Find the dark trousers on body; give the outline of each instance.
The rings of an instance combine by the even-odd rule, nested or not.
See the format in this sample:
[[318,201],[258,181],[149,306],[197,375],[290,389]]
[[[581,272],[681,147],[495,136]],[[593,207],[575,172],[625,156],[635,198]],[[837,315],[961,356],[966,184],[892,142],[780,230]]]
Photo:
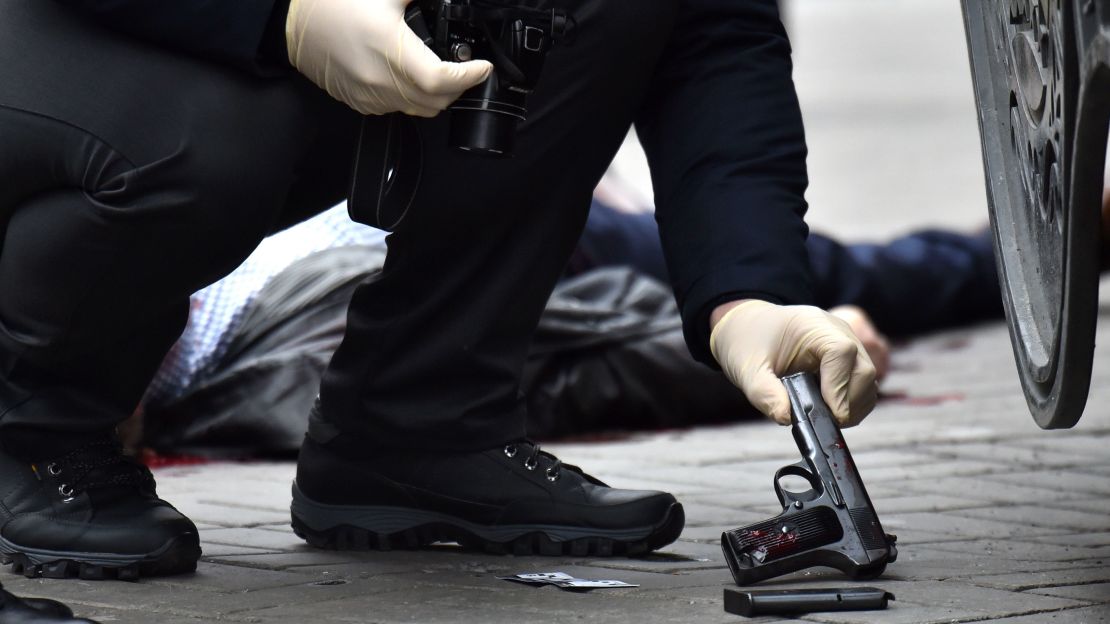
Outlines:
[[[359,118],[298,77],[258,78],[112,34],[41,0],[0,0],[0,230],[0,432],[16,424],[65,431],[110,429],[135,407],[158,364],[184,325],[189,293],[233,270],[264,235],[335,203],[346,193]],[[347,333],[324,378],[321,393],[326,420],[367,444],[462,450],[488,448],[524,434],[519,379],[530,335],[585,221],[591,192],[634,119],[674,19],[675,2],[627,3],[592,0],[571,3],[582,32],[573,46],[553,51],[511,160],[486,160],[446,149],[447,115],[420,124],[425,156],[422,185],[409,212],[390,237],[385,271],[358,289],[351,304]]]
[[[974,234],[940,230],[916,231],[885,243],[845,243],[818,233],[810,233],[806,244],[813,287],[814,305],[827,309],[842,305],[854,305],[865,309],[882,332],[892,336],[906,336],[1003,317],[1000,289],[992,245],[993,237],[988,229]],[[667,270],[653,214],[647,213],[628,215],[594,201],[583,235],[569,265],[573,274],[599,266],[627,265],[662,282],[668,282]]]

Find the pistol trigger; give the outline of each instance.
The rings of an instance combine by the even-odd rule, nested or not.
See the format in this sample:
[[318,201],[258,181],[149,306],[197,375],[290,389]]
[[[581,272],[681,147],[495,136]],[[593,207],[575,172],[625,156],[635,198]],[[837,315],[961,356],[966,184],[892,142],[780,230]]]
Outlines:
[[785,508],[789,506],[792,502],[788,502],[787,499],[790,493],[782,488],[776,474],[776,477],[774,481],[774,487],[776,495],[781,505]]

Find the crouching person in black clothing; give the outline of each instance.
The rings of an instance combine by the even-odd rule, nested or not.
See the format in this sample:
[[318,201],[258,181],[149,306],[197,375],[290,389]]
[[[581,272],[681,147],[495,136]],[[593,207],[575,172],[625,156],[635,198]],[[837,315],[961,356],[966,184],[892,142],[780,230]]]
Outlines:
[[405,0],[96,1],[0,0],[0,498],[0,555],[32,575],[128,578],[193,571],[200,553],[196,526],[157,496],[150,472],[120,454],[113,427],[129,415],[184,324],[189,294],[232,270],[265,235],[335,204],[345,192],[361,114],[405,113],[418,117],[424,152],[421,187],[390,239],[385,269],[354,293],[345,337],[325,374],[299,460],[292,505],[293,529],[311,544],[328,548],[413,547],[444,539],[493,552],[590,555],[641,554],[675,541],[685,524],[682,507],[669,493],[613,489],[527,440],[518,383],[530,336],[584,224],[591,192],[634,122],[652,166],[661,233],[688,345],[695,358],[721,369],[758,409],[782,424],[790,417],[779,374],[821,369],[823,394],[843,425],[859,423],[875,403],[874,367],[845,324],[806,303],[805,146],[786,41],[773,0],[661,0],[657,1],[553,0],[540,4],[569,10],[577,20],[576,41],[551,52],[510,159],[492,161],[447,148],[447,115],[434,116],[466,89],[488,78],[487,62],[442,63],[409,31],[402,18]]

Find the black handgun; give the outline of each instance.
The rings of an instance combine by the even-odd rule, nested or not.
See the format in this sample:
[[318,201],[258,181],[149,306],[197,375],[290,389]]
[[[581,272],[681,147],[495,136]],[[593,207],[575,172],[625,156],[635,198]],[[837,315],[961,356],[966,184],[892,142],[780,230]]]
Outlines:
[[[895,536],[884,533],[840,430],[822,398],[818,382],[812,374],[800,373],[783,378],[792,408],[792,432],[803,458],[800,462],[779,469],[774,478],[775,491],[784,508],[782,513],[768,520],[724,532],[721,539],[724,556],[738,585],[746,585],[814,566],[834,567],[855,579],[875,578],[882,573],[887,564],[896,560]],[[803,493],[785,490],[779,481],[788,474],[806,479],[811,489]]]

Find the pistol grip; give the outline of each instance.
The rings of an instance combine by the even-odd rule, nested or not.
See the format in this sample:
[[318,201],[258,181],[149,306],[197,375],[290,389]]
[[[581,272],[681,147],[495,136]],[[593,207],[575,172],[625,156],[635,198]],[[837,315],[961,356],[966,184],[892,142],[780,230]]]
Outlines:
[[822,559],[815,552],[813,557],[806,557],[807,553],[818,551],[824,546],[837,542],[843,538],[843,530],[835,512],[825,506],[815,506],[796,513],[786,512],[774,518],[722,533],[721,541],[723,553],[736,581],[741,586],[820,564]]

